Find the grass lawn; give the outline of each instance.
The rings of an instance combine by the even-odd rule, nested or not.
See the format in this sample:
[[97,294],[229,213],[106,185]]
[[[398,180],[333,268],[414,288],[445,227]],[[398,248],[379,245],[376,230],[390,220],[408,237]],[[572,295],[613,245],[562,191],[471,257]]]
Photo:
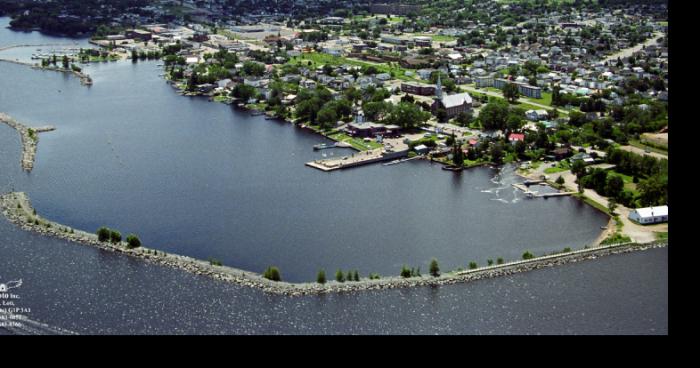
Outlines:
[[349,136],[343,133],[337,133],[326,136],[329,138],[336,141],[341,142],[346,142],[350,144],[355,148],[361,151],[365,151],[382,147],[382,145],[374,140],[370,141],[371,142],[366,142],[362,139]]
[[97,56],[89,56],[89,62],[101,62],[116,61],[120,60],[120,56],[113,54],[112,54],[107,57]]
[[616,175],[622,178],[624,183],[624,189],[629,191],[633,193],[635,197],[639,195],[639,193],[637,189],[637,185],[633,181],[633,177],[628,175],[627,175],[614,171],[610,170],[609,175]]
[[436,34],[416,34],[416,36],[424,36],[431,37],[433,41],[440,42],[450,42],[456,40],[457,38],[452,36]]
[[[511,106],[516,106],[522,108],[526,110],[539,110],[543,109],[548,110],[554,109],[551,106],[551,93],[547,92],[542,93],[543,99],[537,99],[525,98],[526,101],[530,101],[533,103],[538,103],[549,107],[550,108],[538,106],[525,102],[518,102]],[[501,93],[503,92],[499,89],[494,87],[486,87],[485,90],[490,92]],[[485,95],[482,93],[469,91],[471,95],[481,96]],[[568,111],[562,110],[564,109],[559,109],[561,114],[568,114]],[[488,95],[489,98],[494,98],[505,99],[502,97],[497,97]]]
[[572,169],[568,160],[561,160],[563,161],[559,161],[555,167],[551,167],[547,168],[544,172],[547,174],[551,174],[566,171]]
[[224,96],[225,95],[214,96],[213,100],[217,102],[226,102],[230,100],[230,97]]
[[303,54],[298,57],[290,59],[287,63],[298,65],[307,66],[308,61],[311,61],[314,68],[319,66],[328,64],[333,65],[342,65],[346,64],[364,67],[374,66],[380,73],[393,73],[394,78],[401,80],[412,81],[418,80],[414,77],[406,76],[405,72],[410,70],[401,67],[396,64],[389,65],[388,63],[377,63],[369,62],[343,57],[334,56],[329,54],[313,52]]
[[610,215],[608,208],[596,202],[582,194],[577,193],[572,195],[582,200],[586,203],[606,214]]
[[631,242],[631,241],[630,237],[623,235],[619,233],[615,233],[606,238],[602,243],[601,241],[601,245],[606,245],[620,243],[627,243]]
[[558,167],[551,167],[544,170],[544,173],[547,174],[553,174],[566,171],[570,169],[568,169],[557,166]]
[[668,232],[654,232],[656,236],[656,239],[660,240],[667,239],[668,239]]
[[552,98],[552,93],[550,92],[541,92],[542,98],[538,99],[532,98],[525,98],[530,101],[548,106],[551,106]]

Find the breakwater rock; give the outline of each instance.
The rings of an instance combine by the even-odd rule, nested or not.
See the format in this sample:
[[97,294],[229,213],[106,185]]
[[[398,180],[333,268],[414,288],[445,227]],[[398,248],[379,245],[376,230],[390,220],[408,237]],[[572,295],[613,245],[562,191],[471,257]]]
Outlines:
[[260,274],[231,267],[213,265],[206,261],[143,247],[128,249],[126,242],[112,243],[99,241],[97,235],[74,229],[42,218],[34,211],[26,194],[21,192],[14,192],[0,196],[0,209],[9,221],[26,230],[71,241],[81,244],[93,246],[103,250],[127,255],[139,258],[145,261],[183,270],[191,273],[262,290],[270,293],[291,296],[296,296],[344,292],[390,289],[421,286],[435,286],[452,284],[510,275],[516,273],[593,259],[604,256],[667,246],[667,240],[644,244],[628,243],[598,247],[563,253],[555,254],[464,271],[445,273],[437,277],[423,276],[407,278],[397,277],[387,277],[372,280],[366,279],[356,282],[342,282],[331,281],[325,284],[276,282],[264,278]]
[[0,122],[2,122],[17,130],[21,137],[22,147],[22,151],[21,164],[23,169],[30,172],[33,168],[38,141],[38,133],[51,131],[56,129],[52,126],[44,126],[31,128],[17,121],[7,114],[0,112]]

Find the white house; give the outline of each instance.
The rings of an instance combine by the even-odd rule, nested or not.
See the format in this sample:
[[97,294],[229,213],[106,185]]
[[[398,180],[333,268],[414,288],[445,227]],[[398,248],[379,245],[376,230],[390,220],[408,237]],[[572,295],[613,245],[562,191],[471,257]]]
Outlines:
[[657,207],[653,207],[639,208],[631,211],[629,215],[629,219],[642,224],[650,224],[664,222],[668,222],[668,206],[659,206]]

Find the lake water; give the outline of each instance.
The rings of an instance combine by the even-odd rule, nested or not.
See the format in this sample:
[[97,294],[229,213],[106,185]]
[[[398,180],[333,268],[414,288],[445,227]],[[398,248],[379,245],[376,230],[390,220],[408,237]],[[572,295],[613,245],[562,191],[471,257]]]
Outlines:
[[[146,246],[199,258],[216,258],[231,266],[259,272],[269,265],[279,266],[286,281],[311,281],[320,267],[330,273],[339,268],[396,275],[403,263],[426,271],[429,259],[436,256],[444,270],[465,266],[472,260],[484,265],[489,258],[517,259],[526,250],[539,254],[568,247],[581,248],[597,237],[607,220],[602,214],[572,198],[525,200],[510,184],[520,181],[510,170],[472,169],[457,175],[443,171],[436,165],[414,161],[392,166],[373,165],[326,174],[303,165],[326,154],[346,155],[352,150],[312,151],[313,144],[325,141],[314,134],[203,99],[178,96],[162,79],[156,63],[119,62],[85,67],[95,84],[85,88],[72,76],[0,62],[0,110],[30,125],[55,124],[57,131],[41,134],[34,171],[21,171],[19,137],[11,128],[0,124],[0,192],[26,190],[38,212],[51,219],[90,232],[104,225],[139,234]],[[667,328],[666,251],[651,251],[464,285],[292,299],[265,294],[21,231],[1,220],[0,281],[23,277],[23,300],[33,307],[31,318],[63,328],[88,333],[210,332],[229,333],[587,333],[665,333]],[[0,46],[57,42],[35,33],[15,33],[0,27]],[[626,262],[657,270],[652,286],[648,276]],[[10,50],[19,58],[32,54],[26,50]],[[78,315],[64,309],[76,303]]]
[[304,163],[331,153],[338,155],[353,153],[350,149],[314,152],[311,147],[325,139],[285,123],[266,120],[226,105],[177,95],[160,76],[156,62],[139,63],[119,62],[85,67],[95,84],[85,88],[72,76],[5,63],[0,66],[0,85],[13,87],[0,89],[0,110],[30,125],[54,124],[58,130],[41,135],[35,166],[30,174],[0,175],[0,184],[28,192],[38,212],[51,219],[90,232],[104,225],[129,233],[137,233],[147,246],[204,259],[217,258],[227,265],[260,272],[270,265],[279,266],[285,279],[292,281],[314,280],[318,270],[357,269],[362,273],[397,274],[403,264],[425,268],[433,256],[447,269],[465,267],[472,260],[484,265],[487,259],[518,259],[526,250],[538,254],[570,247],[579,249],[596,239],[607,218],[592,208],[570,198],[527,200],[510,185],[520,180],[511,173],[486,168],[472,169],[456,175],[422,161],[389,166],[375,165],[329,173],[305,167]]
[[265,294],[257,290],[215,281],[208,278],[146,263],[140,260],[22,231],[0,217],[0,282],[22,279],[24,285],[12,291],[20,295],[19,307],[32,308],[25,317],[50,326],[38,332],[47,334],[57,328],[84,334],[668,334],[668,248],[610,256],[563,266],[463,284],[292,298]]

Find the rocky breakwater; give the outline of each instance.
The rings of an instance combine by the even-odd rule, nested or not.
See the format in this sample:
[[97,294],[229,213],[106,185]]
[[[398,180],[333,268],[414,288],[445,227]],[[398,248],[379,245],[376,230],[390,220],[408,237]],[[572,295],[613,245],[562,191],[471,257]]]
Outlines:
[[33,68],[43,70],[48,70],[66,73],[74,75],[79,78],[82,85],[88,85],[88,86],[93,84],[91,77],[89,75],[77,70],[69,69],[53,66],[47,66],[33,65],[26,63]]
[[34,128],[29,127],[17,121],[7,114],[0,112],[0,122],[3,122],[16,130],[21,135],[22,149],[21,165],[23,169],[30,172],[33,168],[38,142],[38,133],[55,130],[55,127],[51,126],[34,127]]
[[15,192],[0,196],[0,210],[10,221],[26,230],[100,248],[104,250],[141,258],[146,261],[231,283],[244,286],[257,288],[270,293],[291,296],[313,295],[340,292],[351,292],[425,286],[435,286],[453,284],[509,275],[522,272],[598,258],[604,256],[667,246],[667,240],[644,244],[630,243],[606,246],[550,255],[465,271],[448,272],[436,277],[430,276],[422,276],[406,278],[398,277],[387,277],[373,280],[365,279],[355,282],[341,282],[331,281],[325,284],[276,282],[266,279],[259,274],[230,267],[214,265],[210,262],[142,247],[130,249],[125,242],[113,243],[99,241],[97,235],[78,230],[44,219],[37,215],[25,193]]

